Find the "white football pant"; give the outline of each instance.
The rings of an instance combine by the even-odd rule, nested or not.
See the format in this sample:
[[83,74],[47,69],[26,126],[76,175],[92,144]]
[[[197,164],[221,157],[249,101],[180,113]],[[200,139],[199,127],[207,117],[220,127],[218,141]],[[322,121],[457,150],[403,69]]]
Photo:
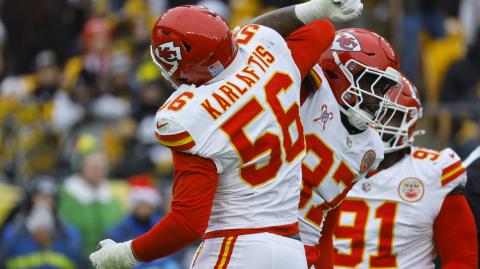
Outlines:
[[253,234],[207,239],[200,245],[195,254],[190,269],[306,269],[307,267],[305,252],[302,242],[294,239],[269,233],[258,233]]

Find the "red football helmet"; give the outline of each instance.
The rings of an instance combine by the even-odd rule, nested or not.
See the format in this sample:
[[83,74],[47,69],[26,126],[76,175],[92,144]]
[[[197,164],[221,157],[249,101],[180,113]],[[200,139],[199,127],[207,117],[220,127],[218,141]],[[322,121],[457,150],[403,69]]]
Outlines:
[[384,98],[386,91],[399,82],[398,63],[398,58],[394,49],[384,38],[373,32],[363,29],[353,28],[337,30],[335,38],[330,49],[324,52],[320,58],[319,63],[341,108],[341,111],[347,115],[350,123],[359,130],[364,130],[373,124],[379,124],[378,111],[378,105]]
[[419,95],[417,89],[411,81],[402,75],[401,78],[401,84],[391,88],[387,93],[388,99],[381,104],[381,108],[383,116],[381,128],[377,129],[384,143],[385,153],[393,152],[410,146],[413,144],[415,135],[424,134],[424,131],[415,131],[417,120],[422,117],[422,106],[419,99]]
[[181,84],[191,84],[200,85],[209,81],[225,69],[233,60],[237,52],[237,48],[231,31],[222,17],[202,7],[193,5],[187,5],[170,9],[157,20],[152,30],[151,56],[155,64],[159,66],[162,71],[163,76],[177,86]]

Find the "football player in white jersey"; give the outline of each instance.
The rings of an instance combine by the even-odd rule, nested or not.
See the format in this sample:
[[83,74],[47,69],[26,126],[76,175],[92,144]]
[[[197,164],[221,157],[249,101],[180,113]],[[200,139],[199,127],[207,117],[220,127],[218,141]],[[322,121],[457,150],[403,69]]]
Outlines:
[[[333,247],[331,223],[336,215],[326,213],[339,206],[354,183],[365,176],[370,170],[375,169],[383,158],[383,144],[377,132],[369,126],[379,121],[379,104],[384,98],[386,91],[398,83],[399,79],[397,55],[391,45],[383,38],[369,30],[352,28],[337,31],[330,49],[323,53],[318,64],[311,71],[311,80],[306,80],[302,89],[303,97],[306,97],[301,106],[301,117],[304,127],[307,151],[302,168],[303,184],[299,209],[299,220],[301,236],[306,248],[309,267],[313,265],[317,268],[333,267]],[[320,236],[330,239],[319,245]]]
[[358,182],[348,194],[347,198],[339,209],[339,217],[335,233],[335,268],[419,268],[423,269],[434,268],[434,258],[439,255],[442,269],[471,269],[478,268],[477,232],[473,216],[464,196],[463,187],[467,180],[467,176],[461,160],[454,151],[448,148],[439,152],[434,150],[413,146],[416,124],[421,115],[422,109],[416,88],[406,78],[402,78],[402,86],[389,91],[391,102],[387,102],[388,110],[384,121],[386,125],[378,130],[385,144],[385,157],[375,174]]
[[172,150],[175,173],[171,211],[150,231],[132,241],[120,243],[107,240],[100,242],[101,248],[90,256],[96,268],[129,268],[141,261],[149,261],[169,255],[202,237],[204,241],[198,250],[190,268],[198,269],[220,268],[277,269],[306,268],[305,254],[302,243],[293,237],[298,236],[297,211],[301,182],[301,160],[305,153],[303,130],[299,115],[300,84],[323,52],[330,44],[334,35],[332,23],[322,18],[342,21],[357,18],[363,7],[360,0],[312,0],[305,3],[277,10],[255,19],[253,23],[245,26],[234,36],[220,16],[200,6],[182,6],[169,10],[157,20],[152,31],[151,55],[154,61],[162,70],[162,74],[178,88],[157,113],[155,133],[159,142]]

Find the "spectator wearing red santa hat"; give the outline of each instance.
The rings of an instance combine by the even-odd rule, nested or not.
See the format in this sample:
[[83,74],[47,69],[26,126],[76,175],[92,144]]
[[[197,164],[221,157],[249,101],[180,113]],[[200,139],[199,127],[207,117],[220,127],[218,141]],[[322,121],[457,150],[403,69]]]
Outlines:
[[[117,242],[123,242],[135,238],[151,229],[158,221],[161,217],[160,213],[160,209],[162,201],[160,194],[156,189],[149,175],[142,174],[134,176],[129,179],[130,189],[129,205],[131,209],[129,214],[116,226],[109,232],[107,237]],[[181,269],[180,264],[172,257],[167,257],[148,263],[143,263],[133,268],[136,269],[156,268],[163,269]]]

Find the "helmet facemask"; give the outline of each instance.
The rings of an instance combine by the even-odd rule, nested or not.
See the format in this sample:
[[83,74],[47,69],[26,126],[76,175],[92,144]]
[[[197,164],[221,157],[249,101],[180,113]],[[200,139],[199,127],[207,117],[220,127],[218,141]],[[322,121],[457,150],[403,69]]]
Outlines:
[[377,126],[377,130],[384,144],[384,149],[385,153],[389,153],[397,151],[413,145],[415,136],[424,134],[424,130],[414,131],[417,121],[422,115],[422,108],[404,106],[398,103],[397,100],[402,90],[392,93],[397,96],[391,96],[382,103],[380,108],[382,116],[381,125]]
[[337,65],[351,85],[342,93],[341,98],[343,102],[340,109],[348,118],[350,124],[358,130],[365,130],[369,127],[382,125],[381,121],[380,104],[387,99],[385,93],[393,86],[399,84],[400,72],[388,66],[385,72],[372,67],[367,66],[353,59],[348,60],[345,64],[341,62],[336,52],[333,52],[333,57]]

